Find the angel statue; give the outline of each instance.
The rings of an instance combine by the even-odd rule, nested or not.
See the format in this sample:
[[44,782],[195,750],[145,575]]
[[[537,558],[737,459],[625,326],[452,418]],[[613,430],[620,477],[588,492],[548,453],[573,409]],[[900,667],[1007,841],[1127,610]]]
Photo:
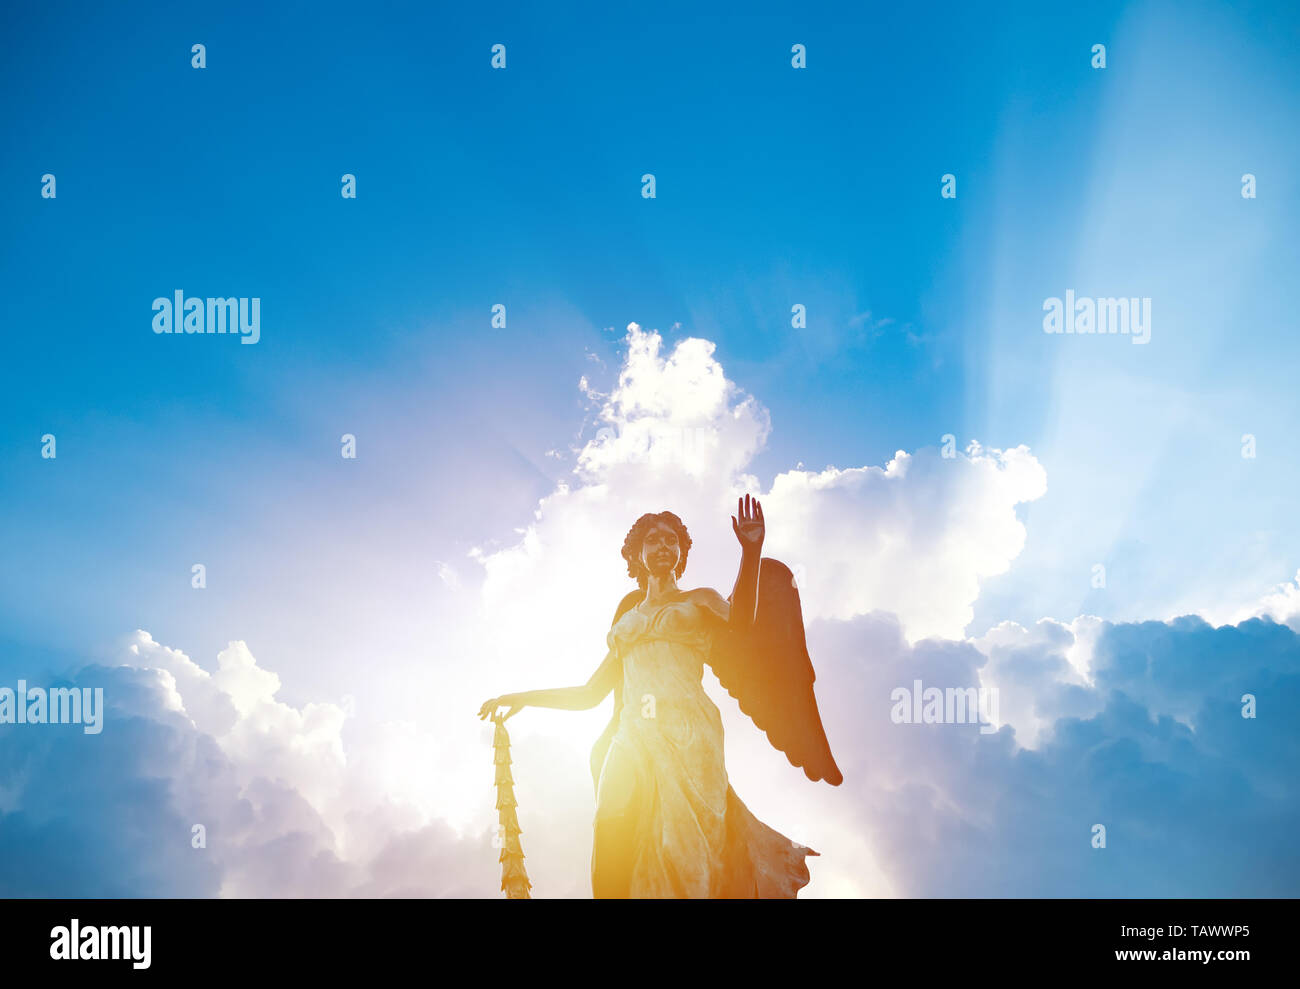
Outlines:
[[778,750],[813,781],[843,782],[824,733],[814,694],[814,672],[807,652],[799,598],[791,570],[776,560],[760,557],[765,531],[761,504],[745,495],[731,524],[742,549],[739,574],[729,599],[710,588],[679,589],[692,539],[678,516],[668,511],[642,515],[628,532],[621,552],[639,588],[622,598],[607,637],[608,653],[586,685],[501,695],[484,702],[478,714],[483,720],[508,707],[507,719],[526,706],[584,711],[614,692],[614,716],[592,751],[591,766],[597,792],[590,879],[595,898],[794,898],[810,878],[805,856],[817,854],[757,820],[730,786],[725,766],[721,714],[703,690],[703,666],[709,664],[722,684]]

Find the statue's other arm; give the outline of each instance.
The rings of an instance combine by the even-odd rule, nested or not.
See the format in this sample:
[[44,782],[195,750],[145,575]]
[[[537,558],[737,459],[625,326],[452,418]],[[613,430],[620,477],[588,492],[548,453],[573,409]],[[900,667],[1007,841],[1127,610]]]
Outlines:
[[612,649],[585,685],[537,690],[502,695],[484,702],[478,715],[483,719],[495,713],[497,707],[508,706],[510,710],[506,715],[507,719],[525,706],[567,710],[586,710],[597,706],[613,689],[617,682],[620,669],[620,659]]

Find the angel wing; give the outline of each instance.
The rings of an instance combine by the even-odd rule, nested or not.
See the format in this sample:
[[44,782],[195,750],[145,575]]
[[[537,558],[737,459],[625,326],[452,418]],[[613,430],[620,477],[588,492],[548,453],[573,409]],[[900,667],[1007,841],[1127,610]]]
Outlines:
[[799,595],[791,569],[773,558],[761,559],[755,624],[746,633],[721,628],[715,637],[710,663],[720,682],[790,763],[803,770],[808,779],[838,785],[844,780],[833,758],[821,721],[814,690],[815,675],[807,649]]

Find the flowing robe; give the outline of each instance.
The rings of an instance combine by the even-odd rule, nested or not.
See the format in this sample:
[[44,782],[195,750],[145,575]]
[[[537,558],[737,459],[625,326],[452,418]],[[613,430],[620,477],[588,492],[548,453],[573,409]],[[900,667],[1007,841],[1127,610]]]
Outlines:
[[618,894],[634,898],[793,898],[810,879],[805,856],[817,854],[758,821],[730,787],[724,764],[720,713],[703,689],[702,676],[714,632],[726,618],[726,602],[713,592],[694,592],[647,613],[637,606],[628,610],[610,630],[607,643],[622,661],[622,712],[599,769],[595,817],[596,839],[592,862],[593,890],[609,889],[611,871],[617,871]]

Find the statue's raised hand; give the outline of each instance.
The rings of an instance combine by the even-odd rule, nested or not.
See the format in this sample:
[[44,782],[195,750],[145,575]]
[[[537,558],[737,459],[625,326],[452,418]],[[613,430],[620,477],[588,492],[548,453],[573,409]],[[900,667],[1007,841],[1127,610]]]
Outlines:
[[733,529],[744,553],[760,553],[765,536],[764,518],[760,502],[746,494],[743,499],[738,499],[738,511],[736,516],[732,516]]

